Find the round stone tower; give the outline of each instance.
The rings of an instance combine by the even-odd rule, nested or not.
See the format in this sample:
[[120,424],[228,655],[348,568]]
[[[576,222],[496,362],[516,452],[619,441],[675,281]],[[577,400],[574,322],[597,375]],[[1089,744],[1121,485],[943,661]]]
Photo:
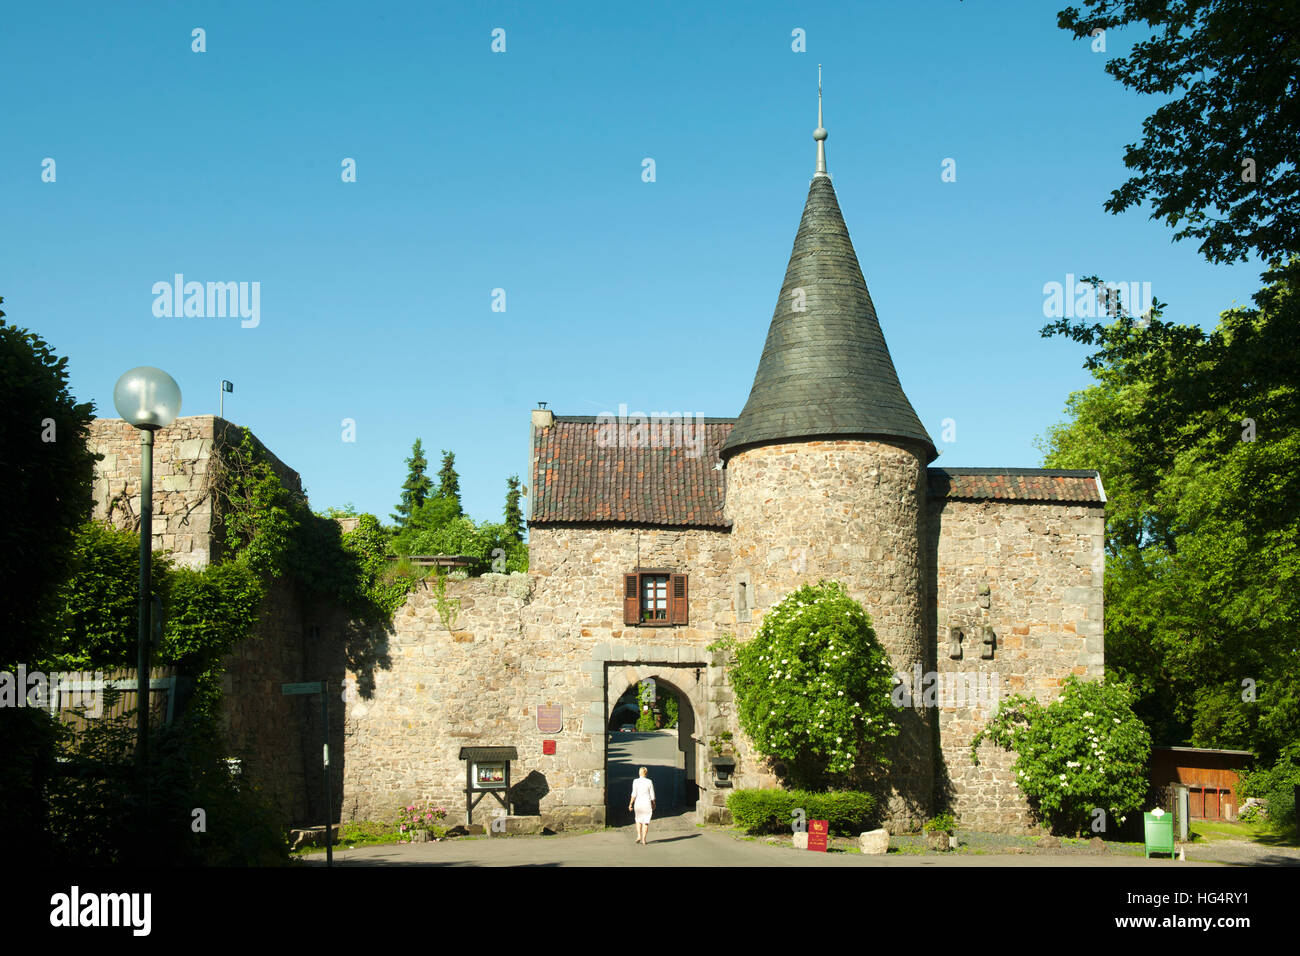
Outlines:
[[[826,168],[819,92],[818,161],[750,397],[725,444],[726,513],[732,524],[739,636],[747,640],[765,612],[800,585],[824,579],[841,581],[870,614],[878,637],[899,673],[928,670],[923,599],[925,588],[926,467],[936,456],[936,449],[901,388]],[[888,774],[889,817],[894,824],[925,818],[932,806],[933,720],[924,710],[905,708],[899,712],[900,733]]]

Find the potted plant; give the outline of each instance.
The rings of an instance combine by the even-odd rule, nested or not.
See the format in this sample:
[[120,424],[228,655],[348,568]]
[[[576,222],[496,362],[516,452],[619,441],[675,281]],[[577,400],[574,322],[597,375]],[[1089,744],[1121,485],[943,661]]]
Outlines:
[[927,849],[943,852],[948,851],[951,847],[951,841],[956,823],[954,816],[950,813],[945,812],[927,821],[923,827],[926,841]]

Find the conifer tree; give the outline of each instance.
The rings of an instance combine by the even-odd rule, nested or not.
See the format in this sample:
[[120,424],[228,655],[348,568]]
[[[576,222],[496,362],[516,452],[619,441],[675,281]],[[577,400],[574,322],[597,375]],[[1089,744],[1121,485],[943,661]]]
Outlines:
[[438,474],[439,484],[437,496],[455,501],[457,515],[463,514],[459,488],[459,478],[454,466],[454,452],[443,450],[442,464]]
[[402,488],[401,500],[397,507],[397,513],[390,515],[400,527],[405,527],[412,513],[429,497],[432,487],[431,481],[425,473],[428,463],[423,454],[422,441],[418,437],[414,443],[411,457],[407,459],[408,477]]
[[524,525],[520,502],[521,493],[519,476],[515,475],[508,478],[504,517],[504,524],[510,536],[516,542],[522,542]]

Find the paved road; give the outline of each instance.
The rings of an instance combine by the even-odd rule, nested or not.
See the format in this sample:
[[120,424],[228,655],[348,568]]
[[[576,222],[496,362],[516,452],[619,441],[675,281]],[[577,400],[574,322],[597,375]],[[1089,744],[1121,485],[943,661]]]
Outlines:
[[657,817],[667,817],[695,807],[693,799],[689,807],[676,805],[675,800],[683,799],[684,774],[678,768],[678,733],[675,729],[643,732],[616,732],[609,734],[608,751],[608,774],[610,822],[617,825],[631,824],[633,815],[625,810],[630,797],[632,780],[638,775],[639,767],[645,765],[656,791]]
[[[961,854],[935,855],[890,854],[886,857],[802,852],[742,839],[727,831],[698,828],[682,820],[652,823],[647,846],[636,845],[632,826],[574,835],[462,838],[427,844],[380,846],[337,851],[334,864],[344,866],[754,866],[979,867],[1002,866],[1031,867],[1166,867],[1210,866],[1216,864],[1122,856],[980,855]],[[308,865],[324,866],[323,854],[311,854]]]

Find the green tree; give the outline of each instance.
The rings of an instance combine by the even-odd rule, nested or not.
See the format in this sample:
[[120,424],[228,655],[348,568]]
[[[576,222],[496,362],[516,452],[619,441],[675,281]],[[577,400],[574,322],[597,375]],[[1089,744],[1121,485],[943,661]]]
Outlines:
[[[56,638],[44,660],[53,670],[85,670],[95,667],[125,667],[135,664],[138,647],[138,604],[139,532],[119,530],[97,521],[87,521],[79,527],[71,548],[74,569],[58,589],[58,614],[53,633]],[[152,564],[152,578],[156,592],[166,594],[170,579],[171,565],[164,555],[154,552]]]
[[[453,499],[436,495],[429,498],[420,506],[413,511],[405,526],[398,531],[393,540],[394,551],[402,555],[440,553],[426,551],[422,548],[427,546],[430,534],[441,531],[453,523],[462,519],[458,503]],[[426,544],[416,544],[423,539]]]
[[765,615],[753,639],[737,647],[730,673],[737,701],[740,725],[759,751],[784,767],[783,776],[799,787],[822,789],[853,771],[869,771],[887,764],[886,745],[899,732],[890,695],[895,676],[887,655],[877,640],[868,613],[848,595],[842,584],[825,581],[795,590]]
[[520,480],[516,474],[507,478],[507,490],[504,513],[504,523],[511,538],[517,543],[523,542],[524,520],[520,504],[521,494]]
[[0,580],[4,581],[5,599],[0,602],[0,667],[37,658],[44,648],[50,616],[56,612],[56,587],[71,570],[74,539],[79,526],[91,514],[94,456],[86,446],[94,406],[77,402],[68,389],[67,359],[56,355],[42,337],[0,320],[0,398],[5,412],[0,418],[0,493],[12,506],[0,528]]
[[[93,406],[77,402],[68,389],[67,358],[58,356],[40,336],[4,322],[0,311],[0,456],[0,493],[10,506],[0,530],[0,575],[5,595],[0,604],[0,671],[35,661],[49,651],[58,607],[57,588],[71,570],[76,529],[91,514],[94,455],[88,450],[87,441]],[[50,850],[49,815],[44,793],[55,767],[57,727],[46,711],[36,708],[3,707],[0,716],[0,813],[10,837],[9,851],[15,858],[46,859]]]
[[1012,768],[1018,785],[1036,812],[1058,832],[1080,833],[1093,822],[1095,809],[1105,810],[1110,824],[1118,824],[1140,807],[1147,788],[1147,765],[1151,744],[1149,732],[1132,709],[1132,694],[1123,682],[1082,681],[1070,674],[1058,699],[1045,706],[1033,697],[1018,695],[1002,699],[997,712],[971,742],[972,761],[978,763],[978,747],[986,739],[1018,755]]
[[420,507],[429,496],[432,488],[432,483],[425,473],[428,463],[423,454],[421,439],[417,438],[412,446],[412,455],[406,461],[408,468],[408,476],[402,487],[401,499],[396,508],[396,513],[391,516],[399,527],[404,527],[414,511]]
[[441,467],[438,474],[439,484],[437,491],[437,496],[454,502],[457,516],[463,515],[459,484],[459,478],[455,468],[454,452],[444,450]]
[[1294,372],[1300,365],[1300,306],[1294,265],[1270,269],[1253,307],[1228,310],[1212,332],[1156,319],[1142,328],[1125,315],[1106,325],[1059,322],[1043,330],[1098,348],[1087,362],[1098,383],[1069,397],[1070,421],[1051,430],[1043,446],[1048,467],[1100,469],[1107,492],[1106,544],[1107,672],[1132,680],[1138,697],[1136,708],[1161,743],[1252,749],[1266,765],[1275,762],[1288,742],[1300,739],[1300,659],[1295,621],[1300,620],[1300,448],[1300,394]]
[[1149,202],[1152,216],[1180,229],[1174,237],[1201,239],[1199,250],[1212,263],[1244,260],[1253,251],[1267,261],[1283,260],[1300,250],[1300,85],[1294,81],[1300,69],[1300,0],[1271,0],[1267,3],[1238,0],[1087,0],[1082,11],[1072,6],[1058,13],[1058,25],[1078,38],[1094,42],[1096,32],[1134,26],[1149,28],[1127,56],[1106,59],[1104,70],[1131,90],[1168,99],[1144,121],[1141,142],[1127,146],[1123,162],[1136,173],[1110,196],[1103,208],[1116,214]]

